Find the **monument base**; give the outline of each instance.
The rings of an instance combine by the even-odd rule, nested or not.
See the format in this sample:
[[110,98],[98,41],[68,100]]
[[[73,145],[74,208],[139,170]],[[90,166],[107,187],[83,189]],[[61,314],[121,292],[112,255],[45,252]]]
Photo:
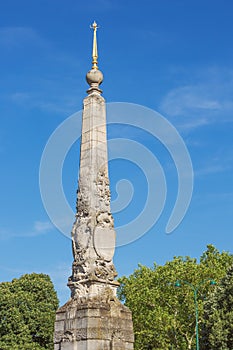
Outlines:
[[110,289],[105,289],[105,294],[90,297],[83,300],[79,298],[72,298],[56,312],[54,344],[54,350],[133,350],[134,339],[132,318],[131,311],[119,301]]

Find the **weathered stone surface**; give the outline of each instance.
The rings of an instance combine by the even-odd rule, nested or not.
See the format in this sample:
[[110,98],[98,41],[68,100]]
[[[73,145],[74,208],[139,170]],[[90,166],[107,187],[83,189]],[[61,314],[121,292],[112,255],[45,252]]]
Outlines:
[[115,280],[117,274],[112,260],[115,248],[115,236],[114,223],[110,208],[110,195],[108,171],[106,128],[106,117],[105,100],[100,94],[99,84],[102,82],[103,76],[101,72],[97,71],[97,57],[93,58],[96,67],[87,74],[87,80],[90,85],[87,96],[84,100],[83,107],[82,130],[79,179],[77,195],[77,210],[76,217],[72,230],[72,244],[74,261],[72,267],[72,274],[67,282],[71,290],[71,299],[57,311],[55,324],[54,345],[54,350],[132,350],[134,341],[132,318],[131,313],[128,308],[121,304],[116,297],[116,290],[119,284]]
[[94,245],[96,252],[101,258],[103,260],[107,261],[111,261],[113,257],[115,248],[115,231],[111,228],[100,227],[96,227],[95,231],[94,232]]
[[68,284],[71,289],[72,297],[76,295],[84,298],[89,292],[89,285],[85,281],[98,281],[112,284],[117,274],[112,261],[115,248],[115,232],[113,219],[110,208],[110,194],[108,172],[107,145],[106,136],[106,119],[105,100],[98,92],[92,91],[84,100],[82,134],[80,164],[80,170],[79,185],[77,199],[77,210],[76,219],[72,231],[73,251],[74,259],[71,277]]
[[92,299],[87,299],[84,303],[77,299],[71,299],[65,306],[58,310],[55,326],[55,349],[58,350],[80,349],[87,350],[100,350],[104,349],[109,350],[132,350],[134,341],[131,316],[131,313],[128,308],[121,304],[111,293],[111,298],[107,292],[103,300],[103,295]]

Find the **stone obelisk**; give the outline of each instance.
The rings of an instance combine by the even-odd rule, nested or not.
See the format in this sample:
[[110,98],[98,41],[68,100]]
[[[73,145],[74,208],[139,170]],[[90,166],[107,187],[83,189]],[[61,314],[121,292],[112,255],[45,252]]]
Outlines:
[[115,236],[114,223],[110,208],[110,198],[106,130],[106,115],[105,100],[101,95],[102,91],[99,87],[103,80],[103,75],[98,68],[97,37],[97,25],[94,21],[92,26],[93,32],[93,38],[92,69],[86,74],[86,80],[90,87],[87,91],[88,95],[83,102],[82,131],[79,180],[78,189],[76,218],[72,231],[72,242],[74,259],[72,269],[72,275],[67,283],[71,290],[71,299],[57,311],[55,325],[54,350],[132,350],[134,341],[131,311],[117,299],[116,294],[118,283],[115,279],[117,274],[112,260],[115,248]]

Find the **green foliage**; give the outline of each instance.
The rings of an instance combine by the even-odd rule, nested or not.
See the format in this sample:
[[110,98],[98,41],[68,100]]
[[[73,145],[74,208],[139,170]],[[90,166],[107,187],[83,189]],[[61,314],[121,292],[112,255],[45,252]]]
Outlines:
[[53,331],[54,327],[55,313],[58,307],[58,299],[52,283],[49,276],[42,274],[37,274],[33,273],[24,275],[18,279],[15,279],[10,282],[6,282],[0,283],[0,350],[36,350],[53,349]]
[[133,314],[133,318],[135,335],[135,350],[167,350],[174,349],[185,350],[195,348],[195,310],[193,290],[190,286],[181,283],[181,288],[175,288],[175,281],[180,280],[187,281],[194,286],[201,284],[198,291],[199,319],[199,328],[204,322],[204,312],[203,307],[204,301],[214,287],[207,283],[200,283],[212,279],[219,281],[224,276],[229,265],[233,263],[233,256],[225,252],[221,253],[213,246],[209,245],[206,252],[201,256],[199,264],[196,259],[188,257],[176,257],[171,261],[162,266],[154,265],[153,269],[141,265],[128,277],[123,277],[119,279],[121,284],[118,293],[120,298],[131,310]]
[[204,306],[204,315],[206,321],[203,328],[202,346],[207,350],[233,350],[233,263],[228,270],[226,275],[221,281],[218,286],[210,296],[206,302]]

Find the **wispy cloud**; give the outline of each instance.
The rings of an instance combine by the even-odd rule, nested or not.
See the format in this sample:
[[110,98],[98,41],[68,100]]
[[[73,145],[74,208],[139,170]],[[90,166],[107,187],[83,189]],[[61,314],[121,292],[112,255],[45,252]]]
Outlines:
[[228,165],[216,164],[211,164],[209,165],[208,165],[195,171],[195,176],[202,176],[217,173],[224,172],[232,168]]
[[6,228],[0,228],[0,240],[4,240],[19,237],[29,237],[27,238],[33,237],[44,234],[46,234],[54,230],[55,228],[53,224],[49,221],[35,221],[33,225],[31,230],[20,231],[13,231]]
[[[25,109],[39,109],[46,112],[69,114],[77,110],[77,103],[83,95],[83,90],[78,98],[79,92],[79,87],[78,80],[82,70],[80,68],[81,64],[77,57],[72,53],[60,49],[55,43],[50,41],[32,28],[28,27],[4,27],[0,29],[0,46],[3,53],[6,52],[6,61],[9,55],[12,61],[12,70],[5,73],[2,77],[3,82],[7,87],[0,97],[4,102],[11,103],[18,105]],[[24,73],[16,69],[15,74],[13,69],[20,65],[27,67]]]
[[217,202],[222,201],[225,205],[226,203],[226,201],[230,201],[230,202],[232,206],[233,192],[212,192],[210,193],[204,193],[194,194],[195,200],[199,203],[205,203],[203,202],[204,200],[209,201],[213,201]]
[[54,228],[53,224],[49,221],[36,221],[34,224],[34,229],[36,233],[48,233],[46,232],[53,230],[51,229],[55,229]]
[[[74,55],[69,52],[60,49],[54,42],[49,40],[34,29],[35,28],[28,27],[4,27],[0,28],[0,45],[2,50],[13,50],[11,57],[18,59],[19,54],[22,50],[23,54],[24,63],[30,66],[31,61],[34,65],[32,58],[36,58],[41,66],[42,63],[45,58],[45,63],[51,67],[51,63],[55,65],[56,63],[68,68],[72,67],[74,73],[80,71],[80,61]],[[62,70],[59,72],[62,73]]]
[[[86,2],[85,5],[86,6],[83,6],[79,4],[79,11],[83,11],[82,10],[86,12],[88,8],[89,9],[92,10],[92,13],[100,13],[118,9],[120,5],[119,2],[112,0],[99,0],[97,1]],[[95,19],[94,17],[93,20]]]
[[30,91],[25,89],[26,90],[17,90],[4,95],[4,100],[12,104],[17,105],[24,109],[38,109],[42,111],[54,113],[61,113],[67,115],[77,110],[77,106],[78,102],[82,97],[81,91],[77,91],[76,81],[69,77],[62,80],[63,81],[58,81],[57,78],[51,79],[47,79],[35,78],[36,82],[36,89]]
[[4,27],[0,28],[0,45],[4,45],[7,48],[17,48],[30,44],[38,46],[47,46],[47,42],[41,38],[37,32],[32,28],[28,27],[14,26],[12,27]]
[[226,72],[225,70],[215,69],[209,70],[209,74],[199,73],[197,79],[194,73],[193,84],[182,86],[175,88],[168,92],[161,102],[160,106],[160,110],[173,120],[176,126],[182,130],[191,130],[199,127],[218,122],[228,122],[233,121],[233,103],[232,99],[233,87],[233,78],[232,71]]
[[212,174],[221,173],[229,171],[232,171],[233,165],[233,156],[230,151],[228,154],[225,150],[223,150],[218,152],[218,154],[214,155],[213,155],[211,159],[206,159],[204,164],[194,171],[195,175],[199,177],[208,175]]
[[106,10],[116,8],[116,2],[111,0],[99,0],[98,3],[98,7],[103,7],[101,8]]
[[[77,99],[78,101],[77,95],[72,94],[65,96],[61,93],[61,97],[59,93],[59,99],[57,99],[58,95],[53,99],[50,94],[46,94],[46,96],[41,93],[25,92],[15,92],[4,97],[9,101],[13,102],[14,104],[22,106],[23,108],[32,109],[36,108],[43,111],[48,112],[57,113],[68,114],[72,113],[77,110]],[[46,85],[45,88],[46,91]],[[50,96],[50,98],[47,97]]]
[[187,86],[176,88],[169,92],[163,101],[161,105],[162,109],[166,111],[169,115],[174,116],[179,116],[189,111],[196,110],[218,110],[223,107],[220,102],[215,98],[211,96],[208,96],[208,92],[205,86],[198,85],[200,86]]
[[71,275],[71,271],[72,261],[68,262],[61,262],[55,266],[51,265],[46,268],[36,266],[32,266],[25,268],[25,266],[14,268],[7,266],[0,265],[1,271],[7,272],[8,276],[8,281],[14,278],[18,278],[23,275],[34,272],[37,273],[42,273],[46,274],[50,276],[57,292],[61,304],[64,304],[68,300],[70,293],[69,288],[66,288],[67,281],[69,276]]

